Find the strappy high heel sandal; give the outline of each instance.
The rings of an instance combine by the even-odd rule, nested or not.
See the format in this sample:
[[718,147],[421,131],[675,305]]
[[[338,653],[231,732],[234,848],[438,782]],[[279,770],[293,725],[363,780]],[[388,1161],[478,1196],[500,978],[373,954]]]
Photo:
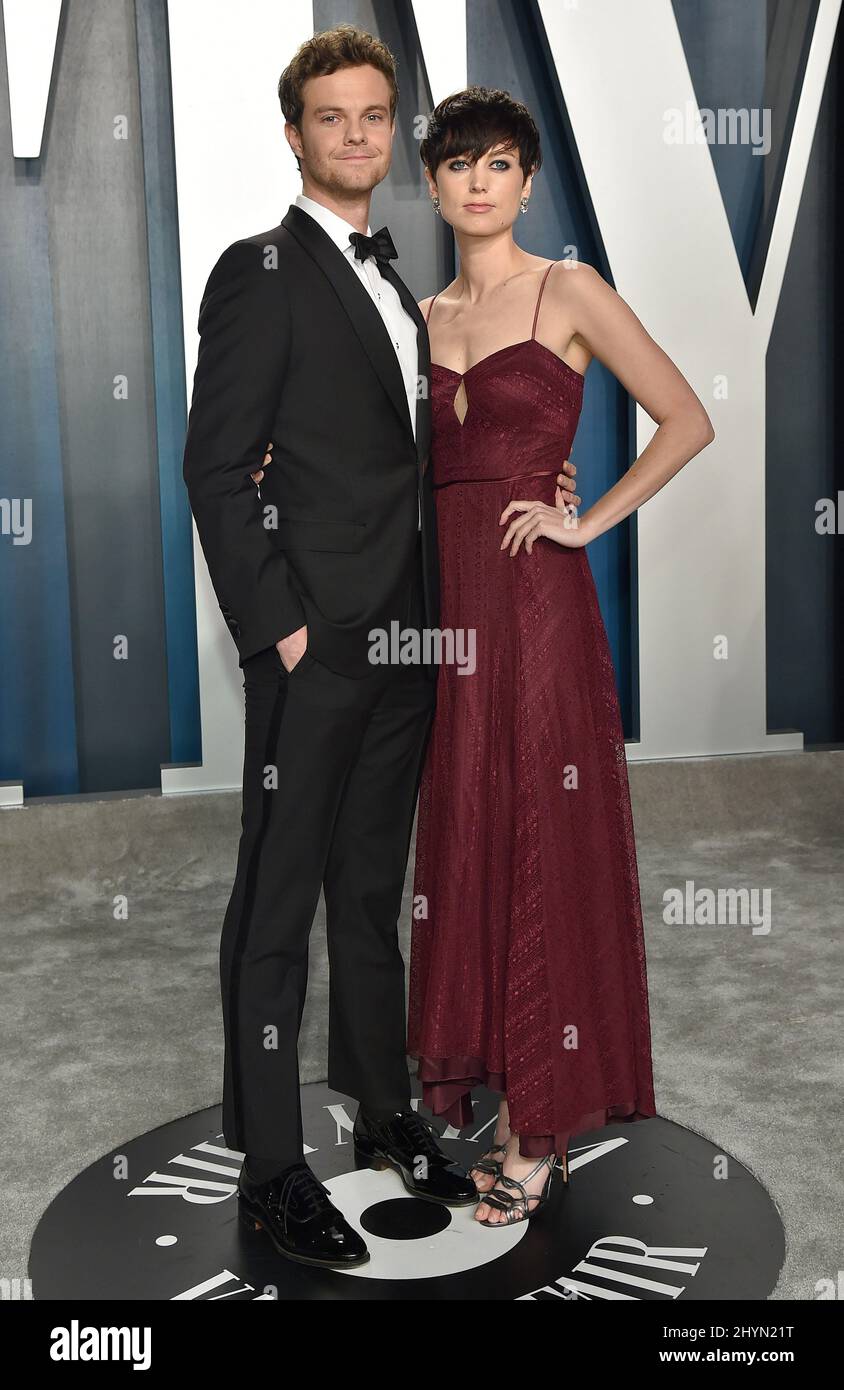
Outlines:
[[[492,1187],[502,1175],[503,1159],[496,1159],[490,1156],[497,1151],[506,1154],[507,1143],[493,1143],[481,1159],[471,1165],[468,1171],[470,1176],[476,1171],[492,1176],[494,1180]],[[492,1188],[484,1190],[478,1189],[479,1196],[485,1196]]]
[[[489,1192],[481,1194],[482,1201],[494,1208],[505,1213],[505,1221],[495,1221],[485,1218],[477,1223],[492,1227],[504,1226],[531,1219],[549,1202],[551,1185],[556,1165],[556,1155],[543,1156],[525,1178],[523,1183],[502,1173],[495,1185]],[[540,1194],[527,1193],[525,1185],[543,1166],[548,1166],[548,1177]],[[566,1170],[566,1184],[569,1177]],[[518,1190],[519,1196],[512,1195]]]

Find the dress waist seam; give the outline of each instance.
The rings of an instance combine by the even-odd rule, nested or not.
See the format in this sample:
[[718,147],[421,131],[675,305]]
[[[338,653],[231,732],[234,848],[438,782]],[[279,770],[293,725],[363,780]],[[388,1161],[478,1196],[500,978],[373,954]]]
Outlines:
[[433,483],[434,488],[444,487],[454,483],[494,483],[511,482],[529,478],[554,476],[554,470],[498,477],[453,478]]

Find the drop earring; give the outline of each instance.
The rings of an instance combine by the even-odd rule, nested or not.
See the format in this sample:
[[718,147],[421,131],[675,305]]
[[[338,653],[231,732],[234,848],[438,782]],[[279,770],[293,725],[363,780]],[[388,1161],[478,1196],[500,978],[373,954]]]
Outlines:
[[432,204],[435,214],[439,215],[440,209],[440,201],[439,197],[435,195],[431,200]]
[[522,197],[520,200],[520,209],[522,214],[525,214],[527,212],[529,199],[526,197]]

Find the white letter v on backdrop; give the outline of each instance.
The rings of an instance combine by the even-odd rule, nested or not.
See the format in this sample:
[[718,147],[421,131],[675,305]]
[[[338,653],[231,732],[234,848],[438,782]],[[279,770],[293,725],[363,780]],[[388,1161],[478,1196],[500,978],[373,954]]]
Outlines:
[[[802,747],[801,734],[767,735],[765,669],[765,356],[788,255],[841,2],[820,0],[756,315],[751,309],[707,143],[669,143],[665,137],[667,113],[698,108],[670,0],[580,0],[575,6],[540,0],[540,11],[615,286],[695,388],[716,426],[716,442],[637,512],[641,739],[632,756],[647,758]],[[637,446],[640,453],[656,426],[641,408],[637,413]],[[714,660],[714,644],[721,635],[728,639],[728,659]],[[589,497],[588,459],[577,459],[585,493]],[[715,400],[714,384],[725,377],[729,398]]]

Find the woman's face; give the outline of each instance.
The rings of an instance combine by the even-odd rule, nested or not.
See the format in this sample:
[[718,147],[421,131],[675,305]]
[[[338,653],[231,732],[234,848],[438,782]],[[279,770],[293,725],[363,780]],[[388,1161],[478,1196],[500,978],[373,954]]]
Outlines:
[[457,156],[439,163],[434,179],[429,171],[425,171],[431,193],[440,196],[440,214],[456,231],[478,236],[495,234],[512,225],[520,211],[520,199],[530,194],[531,176],[525,179],[515,150],[499,145],[492,148],[472,164],[467,157]]

